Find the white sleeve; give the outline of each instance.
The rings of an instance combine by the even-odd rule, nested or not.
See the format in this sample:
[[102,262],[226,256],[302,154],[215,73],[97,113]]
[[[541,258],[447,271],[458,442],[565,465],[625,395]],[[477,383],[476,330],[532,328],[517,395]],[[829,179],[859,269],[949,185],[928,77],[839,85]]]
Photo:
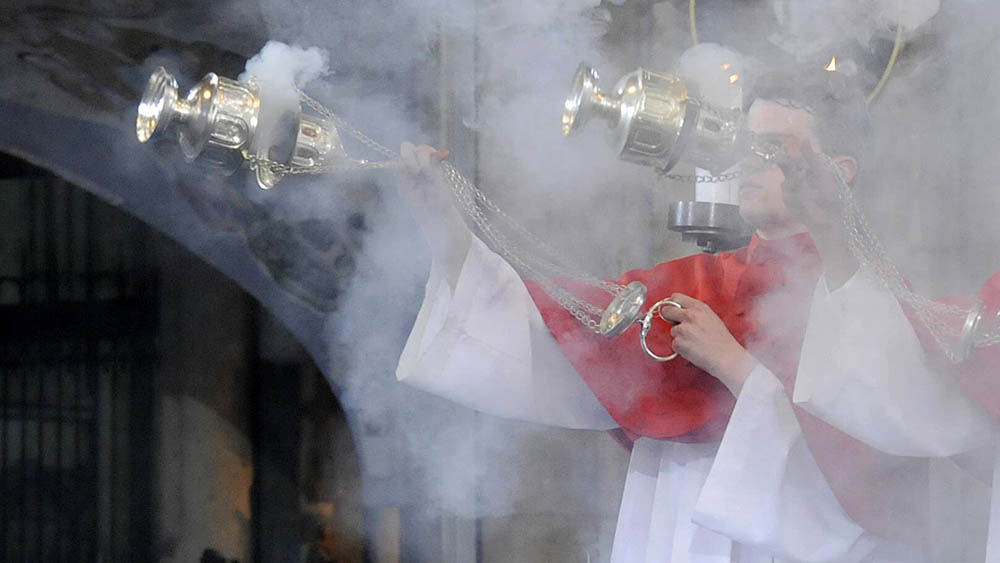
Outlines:
[[995,439],[993,458],[994,464],[988,530],[987,540],[986,563],[1000,563],[1000,441]]
[[809,450],[789,400],[782,385],[767,368],[759,364],[748,377],[741,391],[719,449],[695,507],[694,522],[745,544],[767,551],[776,556],[808,563],[861,561],[877,546],[877,540],[852,521],[842,508]]
[[617,426],[565,357],[549,331],[521,279],[511,266],[474,236],[453,290],[446,280],[438,263],[432,265],[423,303],[396,370],[398,380],[480,411],[499,416],[571,428],[610,429]]
[[958,386],[927,365],[921,345],[910,323],[896,299],[864,270],[860,270],[845,286],[831,293],[822,278],[815,291],[792,400],[809,412],[849,435],[875,448],[894,455],[930,457],[949,456],[988,444],[992,433],[988,416],[966,398]]

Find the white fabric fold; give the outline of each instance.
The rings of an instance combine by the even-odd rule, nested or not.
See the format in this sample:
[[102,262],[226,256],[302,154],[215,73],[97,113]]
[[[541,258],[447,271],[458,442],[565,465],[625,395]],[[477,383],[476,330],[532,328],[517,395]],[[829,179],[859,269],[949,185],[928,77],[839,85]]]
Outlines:
[[683,444],[640,438],[634,445],[619,513],[611,559],[611,563],[728,563],[734,560],[733,542],[729,538],[695,524],[692,519],[693,510],[716,450],[717,444]]
[[1000,485],[1000,443],[995,443],[994,448],[994,459],[993,482],[990,507],[990,512],[988,528],[988,539],[986,551],[986,563],[1000,563]]
[[[961,454],[964,458],[977,459],[990,456],[995,427],[985,412],[971,401],[954,381],[927,364],[923,348],[897,299],[863,268],[844,286],[832,292],[821,277],[814,294],[793,396],[794,403],[850,436],[884,452],[894,455],[939,458],[932,466],[929,514],[931,520],[932,544],[936,559],[956,561],[956,553],[967,554],[960,560],[980,560],[984,538],[976,525],[959,525],[964,519],[980,517],[982,500],[972,497],[983,487],[975,476],[963,472],[949,458]],[[1000,504],[994,489],[988,560],[1000,562]],[[944,559],[937,554],[948,553]]]
[[821,278],[814,294],[793,396],[793,401],[809,412],[851,436],[889,454],[905,456],[938,457],[953,455],[989,444],[991,424],[986,414],[969,400],[955,384],[926,364],[922,347],[897,300],[864,270],[860,270],[847,284],[831,293]]
[[[878,562],[914,563],[920,558],[867,556],[875,542],[845,516],[806,447],[788,399],[777,380],[764,368],[756,369],[742,391],[723,443],[685,444],[640,438],[634,446],[622,498],[611,563],[776,563],[790,561],[835,563]],[[453,288],[446,280],[443,265],[433,263],[424,301],[397,368],[398,380],[486,413],[562,427],[608,429],[617,426],[562,354],[515,270],[478,240],[473,239]]]
[[513,268],[477,239],[473,238],[455,288],[450,287],[434,263],[425,291],[425,298],[397,367],[398,380],[477,410],[498,416],[563,427],[608,430],[617,426],[565,357],[549,332],[523,283]]
[[762,365],[758,365],[748,377],[740,393],[730,421],[695,509],[695,522],[740,542],[750,544],[782,558],[811,563],[862,561],[872,550],[876,542],[844,512],[809,450],[785,390],[775,376]]

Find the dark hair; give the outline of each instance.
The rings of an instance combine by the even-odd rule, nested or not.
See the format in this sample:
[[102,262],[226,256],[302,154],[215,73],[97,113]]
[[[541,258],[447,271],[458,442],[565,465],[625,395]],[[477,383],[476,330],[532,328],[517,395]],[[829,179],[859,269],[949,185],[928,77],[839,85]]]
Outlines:
[[814,131],[821,143],[825,152],[831,155],[844,155],[853,157],[861,165],[872,146],[872,127],[865,97],[859,84],[839,72],[827,72],[820,67],[768,73],[756,80],[747,98],[748,106],[758,98],[805,110],[814,116]]

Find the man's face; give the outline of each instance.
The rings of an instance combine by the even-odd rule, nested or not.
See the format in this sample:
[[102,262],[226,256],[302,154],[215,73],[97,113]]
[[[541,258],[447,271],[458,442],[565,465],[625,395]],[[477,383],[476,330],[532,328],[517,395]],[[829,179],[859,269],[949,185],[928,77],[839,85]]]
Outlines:
[[[740,179],[739,204],[741,216],[761,231],[768,231],[796,226],[798,221],[785,204],[782,194],[782,185],[785,179],[783,172],[779,167],[756,156],[751,156],[742,163],[748,174]],[[757,138],[766,141],[771,140],[781,145],[789,136],[809,141],[814,150],[818,150],[819,142],[812,131],[813,116],[804,110],[791,108],[767,100],[757,99],[750,107],[747,118],[747,125]]]

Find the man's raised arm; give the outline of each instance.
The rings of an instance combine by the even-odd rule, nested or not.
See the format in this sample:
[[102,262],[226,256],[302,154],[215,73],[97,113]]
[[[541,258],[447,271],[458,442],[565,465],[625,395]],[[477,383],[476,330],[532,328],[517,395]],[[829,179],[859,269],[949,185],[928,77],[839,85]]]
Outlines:
[[480,411],[499,416],[573,428],[611,429],[617,426],[563,355],[543,321],[517,272],[473,234],[452,201],[437,163],[448,155],[429,146],[415,147],[407,142],[400,148],[407,171],[399,185],[431,247],[432,264],[423,303],[397,367],[398,380]]
[[[991,424],[983,411],[969,400],[957,385],[929,365],[910,320],[893,294],[872,273],[855,259],[841,218],[840,184],[827,164],[807,143],[788,143],[788,162],[781,163],[787,177],[783,187],[785,200],[807,226],[821,256],[824,270],[814,294],[792,399],[800,407],[856,439],[887,453],[903,456],[940,457],[953,455],[988,444]],[[832,160],[847,179],[854,177],[857,164],[848,156]]]

